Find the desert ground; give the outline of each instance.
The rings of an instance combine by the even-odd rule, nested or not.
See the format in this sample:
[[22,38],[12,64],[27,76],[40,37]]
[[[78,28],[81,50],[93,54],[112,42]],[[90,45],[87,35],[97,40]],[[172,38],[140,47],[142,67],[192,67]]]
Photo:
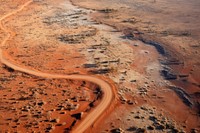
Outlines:
[[200,132],[200,64],[199,60],[200,56],[200,2],[195,0],[188,1],[184,0],[180,1],[148,0],[144,1],[136,0],[129,0],[125,1],[117,0],[40,0],[0,0],[0,133],[37,132],[42,132],[102,133],[129,133],[133,132],[140,133],[145,132],[196,133]]

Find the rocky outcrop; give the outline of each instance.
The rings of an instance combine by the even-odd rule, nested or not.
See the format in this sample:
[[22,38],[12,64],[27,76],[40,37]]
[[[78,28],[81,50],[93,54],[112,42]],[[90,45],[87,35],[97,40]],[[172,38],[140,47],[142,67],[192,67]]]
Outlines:
[[174,73],[170,68],[166,67],[165,66],[163,70],[161,70],[161,74],[163,75],[166,80],[173,80],[177,79],[177,75],[175,74]]
[[59,35],[57,39],[63,42],[71,44],[78,44],[83,42],[86,37],[90,37],[95,35],[96,33],[96,29],[88,29],[87,31],[83,31],[79,33],[75,34],[67,35],[69,34],[62,35],[64,34]]
[[179,97],[183,102],[185,104],[190,107],[192,107],[193,103],[193,101],[191,101],[190,97],[191,99],[190,95],[185,92],[182,88],[175,86],[170,86],[169,88],[173,90]]

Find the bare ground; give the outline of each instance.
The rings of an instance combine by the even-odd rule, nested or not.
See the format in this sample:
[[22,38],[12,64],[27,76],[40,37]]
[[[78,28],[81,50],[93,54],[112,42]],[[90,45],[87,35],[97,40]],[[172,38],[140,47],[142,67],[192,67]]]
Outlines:
[[[10,31],[12,35],[4,48],[3,46],[4,53],[9,61],[19,64],[29,69],[51,73],[68,74],[86,74],[95,75],[106,79],[111,78],[117,88],[117,103],[113,111],[108,113],[93,125],[85,132],[113,132],[117,130],[128,132],[137,132],[141,131],[156,132],[187,132],[199,130],[199,120],[197,103],[199,102],[198,92],[199,92],[198,38],[199,33],[197,28],[191,29],[189,33],[187,29],[182,29],[186,24],[179,25],[180,22],[175,25],[171,24],[166,27],[164,21],[156,21],[151,23],[150,21],[160,17],[165,12],[172,12],[171,8],[166,11],[162,11],[150,8],[149,1],[136,4],[141,9],[147,9],[142,7],[147,6],[149,10],[158,13],[154,16],[144,13],[140,15],[142,11],[138,10],[133,16],[132,11],[134,10],[129,8],[126,3],[122,4],[117,3],[111,6],[105,6],[106,4],[98,3],[102,6],[96,6],[95,2],[81,2],[75,1],[77,5],[99,10],[98,12],[73,6],[67,1],[60,0],[56,1],[44,1],[34,2],[17,14],[6,19],[2,22]],[[74,111],[63,111],[62,106],[60,102],[67,102],[75,96],[84,94],[84,101],[80,103],[80,97],[76,103],[81,105],[75,112],[84,112],[86,118],[88,113],[82,110],[87,110],[89,102],[93,100],[95,96],[93,92],[96,86],[90,83],[82,86],[83,82],[63,80],[47,80],[16,72],[9,69],[2,65],[1,70],[1,86],[0,96],[2,94],[0,116],[1,116],[3,131],[18,131],[35,130],[40,131],[51,130],[55,132],[69,127],[73,122],[74,118],[70,116]],[[11,1],[6,1],[1,11],[5,14],[10,12],[15,9],[23,3],[23,1],[17,1],[11,4]],[[165,68],[164,74],[171,72],[166,66],[171,68],[175,71],[177,79],[170,82],[164,78],[172,76],[170,75],[161,76],[160,72]],[[6,34],[2,30],[0,38],[2,41]],[[167,55],[162,55],[162,47],[166,49]],[[52,103],[52,107],[47,106],[46,102]],[[22,110],[28,105],[28,112]],[[3,115],[9,110],[9,115]],[[40,118],[34,118],[35,114]],[[176,57],[173,61],[171,57]],[[55,101],[55,97],[60,100]],[[14,106],[14,110],[12,112],[12,106]],[[47,119],[46,115],[51,115]],[[186,23],[187,26],[192,23]],[[101,24],[102,22],[108,25]],[[32,93],[37,94],[32,96]]]

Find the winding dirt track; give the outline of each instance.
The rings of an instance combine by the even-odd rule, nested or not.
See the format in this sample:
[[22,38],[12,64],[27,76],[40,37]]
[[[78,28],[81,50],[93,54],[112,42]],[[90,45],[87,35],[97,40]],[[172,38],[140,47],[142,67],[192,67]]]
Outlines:
[[32,1],[29,1],[23,5],[18,9],[10,13],[9,13],[4,16],[0,18],[0,28],[5,32],[8,34],[2,42],[0,47],[0,61],[7,66],[15,70],[32,75],[38,76],[39,77],[57,79],[66,79],[79,80],[83,80],[87,81],[92,82],[100,86],[104,94],[102,99],[98,106],[89,113],[86,118],[82,120],[82,122],[74,128],[72,132],[77,133],[82,133],[92,125],[93,125],[96,120],[101,116],[110,105],[112,100],[114,97],[113,89],[107,82],[103,80],[92,76],[86,75],[69,75],[51,74],[42,72],[35,70],[31,70],[21,67],[20,65],[14,64],[8,61],[3,55],[2,45],[3,46],[5,46],[6,43],[11,36],[11,31],[10,31],[3,26],[2,21],[8,17],[17,13],[24,9],[24,7],[28,6]]

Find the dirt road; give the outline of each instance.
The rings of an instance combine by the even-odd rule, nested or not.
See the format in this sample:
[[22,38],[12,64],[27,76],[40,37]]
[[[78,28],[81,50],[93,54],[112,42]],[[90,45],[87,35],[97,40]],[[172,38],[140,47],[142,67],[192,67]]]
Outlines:
[[102,99],[98,106],[90,112],[86,118],[82,120],[82,122],[73,129],[75,130],[71,131],[75,133],[79,133],[83,132],[97,120],[105,111],[110,105],[112,100],[114,96],[113,89],[108,83],[103,80],[92,76],[86,75],[69,75],[51,74],[42,72],[35,70],[30,70],[21,66],[17,64],[12,64],[14,63],[10,62],[4,57],[2,47],[5,46],[10,37],[12,32],[7,29],[3,26],[2,21],[12,15],[14,15],[24,9],[24,7],[28,6],[32,1],[29,1],[23,5],[18,9],[12,12],[7,14],[1,18],[0,19],[0,28],[5,32],[8,34],[2,42],[1,44],[0,55],[0,61],[7,66],[17,71],[18,71],[32,75],[38,76],[39,77],[57,79],[65,79],[82,80],[92,82],[100,86],[104,94]]

